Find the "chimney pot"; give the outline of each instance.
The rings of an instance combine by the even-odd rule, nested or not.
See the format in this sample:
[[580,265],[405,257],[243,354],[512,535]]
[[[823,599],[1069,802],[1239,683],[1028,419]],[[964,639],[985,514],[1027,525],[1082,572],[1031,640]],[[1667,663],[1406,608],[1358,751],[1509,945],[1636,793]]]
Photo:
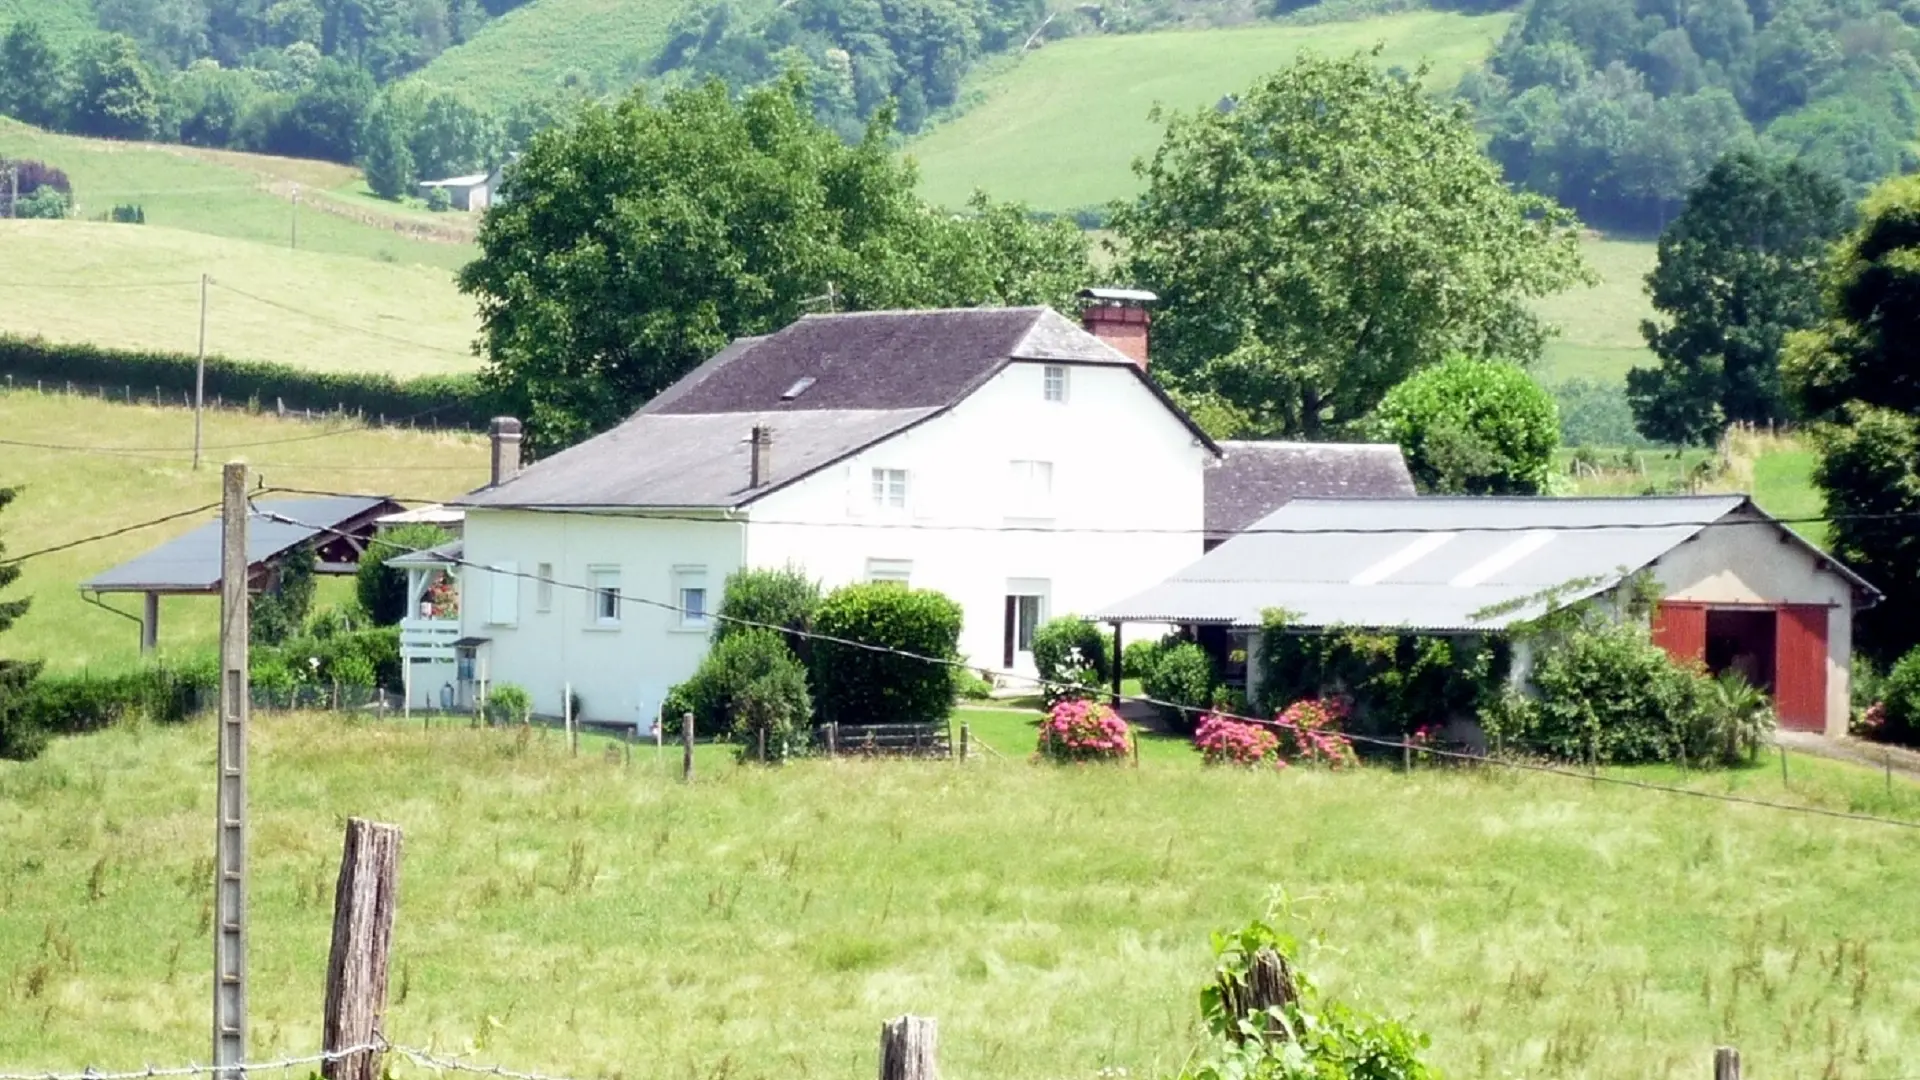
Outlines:
[[522,431],[522,424],[517,418],[503,416],[494,418],[490,425],[491,467],[490,486],[496,487],[512,479],[520,471]]
[[752,428],[750,436],[750,487],[757,489],[769,483],[771,478],[771,450],[773,431],[770,426],[757,425]]
[[1143,290],[1112,288],[1087,288],[1078,293],[1082,303],[1082,325],[1086,331],[1132,359],[1143,371],[1147,369],[1150,318],[1146,305],[1159,299],[1152,293]]

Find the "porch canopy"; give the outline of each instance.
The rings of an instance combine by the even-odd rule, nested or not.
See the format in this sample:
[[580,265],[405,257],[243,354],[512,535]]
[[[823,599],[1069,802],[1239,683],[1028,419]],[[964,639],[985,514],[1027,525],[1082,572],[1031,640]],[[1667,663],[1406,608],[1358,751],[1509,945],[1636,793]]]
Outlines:
[[1542,498],[1430,497],[1362,499],[1295,499],[1160,584],[1095,612],[1092,618],[1113,623],[1148,622],[1251,629],[1262,626],[1264,611],[1282,609],[1299,629],[1342,627],[1448,633],[1495,632],[1612,588],[1714,523],[1751,505],[1743,495],[1630,498]]
[[[349,574],[357,570],[359,556],[379,517],[403,508],[386,496],[328,496],[324,497],[256,501],[247,525],[247,553],[250,589],[263,589],[271,578],[279,560],[299,546],[315,548],[318,573]],[[97,575],[80,585],[83,594],[139,593],[145,596],[142,639],[143,650],[150,650],[157,641],[159,596],[168,594],[208,595],[220,592],[222,525],[217,519]]]

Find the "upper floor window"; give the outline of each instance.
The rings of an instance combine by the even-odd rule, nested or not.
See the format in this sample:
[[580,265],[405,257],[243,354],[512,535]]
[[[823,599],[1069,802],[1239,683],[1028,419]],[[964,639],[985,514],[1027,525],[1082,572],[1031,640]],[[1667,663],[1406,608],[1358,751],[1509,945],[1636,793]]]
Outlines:
[[910,584],[912,565],[911,560],[870,558],[867,561],[867,581],[872,582],[890,582],[906,585]]
[[674,592],[680,628],[705,630],[711,623],[708,600],[707,575],[704,567],[677,567],[674,572]]
[[880,509],[904,510],[907,502],[907,472],[903,469],[874,468],[871,473],[873,506]]
[[1051,462],[1027,460],[1010,461],[1009,490],[1010,501],[1009,516],[1022,517],[1052,517],[1052,490],[1053,466]]
[[1043,392],[1044,400],[1050,402],[1063,402],[1067,401],[1068,381],[1068,368],[1063,365],[1046,365],[1043,370]]
[[621,611],[620,570],[616,567],[596,567],[589,570],[591,588],[589,594],[590,614],[595,624],[605,626],[617,625],[620,621]]
[[552,564],[545,562],[537,564],[536,579],[536,611],[544,613],[552,610],[554,582]]

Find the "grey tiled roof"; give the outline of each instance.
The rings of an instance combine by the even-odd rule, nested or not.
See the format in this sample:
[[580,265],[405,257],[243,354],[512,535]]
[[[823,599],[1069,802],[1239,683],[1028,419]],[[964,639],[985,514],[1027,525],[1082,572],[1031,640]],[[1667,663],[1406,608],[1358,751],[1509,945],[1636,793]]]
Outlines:
[[[881,312],[807,316],[770,335],[736,341],[688,374],[616,428],[536,463],[499,487],[472,492],[457,504],[481,507],[593,507],[720,508],[740,506],[874,444],[959,403],[1014,361],[1124,367],[1138,377],[1209,448],[1214,445],[1126,356],[1047,307]],[[747,437],[756,424],[773,429],[770,483],[751,488]]]
[[[221,523],[217,519],[97,575],[80,586],[87,592],[213,592],[221,583]],[[373,496],[332,496],[296,499],[255,500],[256,511],[247,524],[247,559],[253,567],[301,544],[321,538],[327,529],[343,527],[379,508],[395,506],[386,498]],[[295,525],[261,516],[270,512],[304,524]]]
[[[1096,613],[1098,618],[1259,626],[1263,610],[1280,607],[1294,614],[1294,625],[1312,628],[1342,625],[1439,631],[1494,630],[1540,615],[1547,607],[1542,594],[1553,589],[1562,604],[1604,591],[1726,516],[1739,512],[1767,520],[1743,495],[1631,498],[1446,498],[1295,500],[1160,584]],[[1835,571],[1870,596],[1872,587],[1835,562]],[[1780,525],[1785,542],[1798,539]]]
[[1341,444],[1263,441],[1222,441],[1222,459],[1207,471],[1205,482],[1205,528],[1209,539],[1225,539],[1297,498],[1408,497],[1415,495],[1415,487],[1399,447],[1393,444]]

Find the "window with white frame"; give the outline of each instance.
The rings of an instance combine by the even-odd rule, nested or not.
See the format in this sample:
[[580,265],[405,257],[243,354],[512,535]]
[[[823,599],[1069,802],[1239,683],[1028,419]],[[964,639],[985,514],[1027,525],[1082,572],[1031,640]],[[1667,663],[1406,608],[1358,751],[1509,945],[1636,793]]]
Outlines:
[[706,630],[711,624],[706,568],[702,566],[675,567],[673,578],[674,593],[679,628],[689,630]]
[[867,581],[871,583],[890,582],[906,585],[910,584],[912,565],[911,560],[897,559],[869,558],[867,562]]
[[907,503],[907,473],[905,469],[875,468],[871,470],[872,504],[879,510],[905,510]]
[[1063,365],[1046,365],[1043,369],[1043,397],[1046,402],[1064,403],[1067,399],[1068,385],[1068,368]]
[[542,613],[551,612],[554,592],[553,568],[551,563],[543,562],[536,565],[536,589],[535,610]]
[[590,618],[595,626],[617,626],[621,618],[621,588],[619,567],[594,567],[589,569],[590,590],[588,595],[590,604]]
[[1031,460],[1015,460],[1010,463],[1008,516],[1024,518],[1048,518],[1052,516],[1052,494],[1053,466],[1051,462]]

